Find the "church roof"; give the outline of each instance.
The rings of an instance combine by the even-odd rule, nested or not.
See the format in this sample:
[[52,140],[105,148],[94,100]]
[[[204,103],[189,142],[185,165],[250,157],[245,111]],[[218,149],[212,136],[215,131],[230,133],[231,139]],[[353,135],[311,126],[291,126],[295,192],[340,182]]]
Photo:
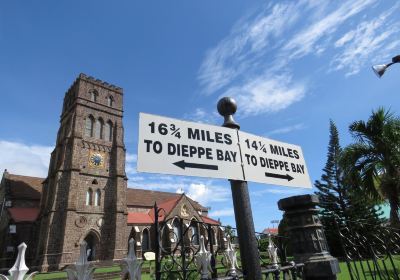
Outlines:
[[200,216],[204,223],[214,225],[220,225],[222,224],[218,221],[210,218],[206,216]]
[[[163,192],[159,191],[146,190],[133,188],[127,188],[127,206],[142,206],[153,207],[155,202],[159,205],[167,201],[179,199],[182,195],[178,193]],[[208,209],[197,202],[193,200],[188,197],[188,198],[196,210],[207,211]]]
[[128,212],[127,221],[128,224],[150,224],[154,223],[154,221],[152,217],[147,213],[139,212]]
[[7,173],[7,176],[5,177],[6,185],[9,189],[11,196],[16,199],[29,199],[40,200],[41,193],[42,189],[42,182],[45,180],[42,178],[27,176],[18,175]]
[[9,208],[7,209],[11,217],[14,222],[35,222],[38,217],[39,213],[39,209],[37,208],[20,208],[12,207],[14,208]]
[[[19,175],[11,174],[7,172],[5,177],[6,183],[9,186],[9,190],[13,198],[22,199],[27,199],[40,200],[42,189],[42,182],[46,179],[37,177]],[[181,194],[175,193],[130,188],[128,186],[127,193],[127,206],[149,207],[149,208],[153,207],[155,202],[159,205],[167,201],[177,199],[181,197]],[[188,198],[196,210],[207,211],[208,209],[188,197]]]

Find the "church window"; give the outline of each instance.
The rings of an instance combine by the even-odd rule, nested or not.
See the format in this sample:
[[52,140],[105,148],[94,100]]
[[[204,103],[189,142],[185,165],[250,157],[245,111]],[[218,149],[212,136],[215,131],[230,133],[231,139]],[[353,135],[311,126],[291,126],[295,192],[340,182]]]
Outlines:
[[180,223],[178,219],[175,219],[173,223],[174,240],[177,242],[179,242],[181,237],[181,230]]
[[150,236],[149,231],[147,228],[143,230],[142,237],[142,251],[146,251],[150,250]]
[[95,178],[92,182],[92,184],[97,185],[98,183],[98,182]]
[[213,245],[217,245],[215,232],[214,229],[211,229],[211,233],[210,231],[211,236],[209,237],[211,237],[211,241]]
[[86,119],[85,128],[85,136],[88,137],[93,137],[94,118],[92,116],[88,116]]
[[92,205],[92,198],[93,192],[91,188],[90,187],[86,193],[86,203],[87,207],[88,205]]
[[10,226],[9,224],[9,233],[13,234],[16,233],[16,225],[15,224],[11,224]]
[[109,96],[107,99],[107,104],[109,107],[113,107],[114,100],[112,96]]
[[192,236],[191,239],[191,243],[194,245],[199,245],[199,232],[198,225],[196,221],[192,220],[190,226]]
[[95,90],[91,90],[90,93],[91,97],[91,101],[96,102],[97,102],[98,92]]
[[105,139],[108,141],[112,141],[112,125],[111,121],[109,121],[106,123],[105,130]]
[[101,193],[100,189],[97,189],[95,193],[95,206],[100,206],[101,194]]
[[95,129],[95,138],[98,139],[103,139],[103,134],[104,124],[103,120],[99,118],[99,119],[96,120]]

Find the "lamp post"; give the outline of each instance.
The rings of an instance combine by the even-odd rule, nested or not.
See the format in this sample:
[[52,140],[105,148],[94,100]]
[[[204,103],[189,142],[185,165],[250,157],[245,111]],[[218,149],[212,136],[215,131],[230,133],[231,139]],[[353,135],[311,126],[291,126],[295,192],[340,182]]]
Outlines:
[[385,72],[387,68],[396,63],[399,63],[400,61],[400,55],[398,55],[392,58],[392,62],[387,64],[383,64],[377,65],[372,66],[372,68],[375,74],[380,78]]

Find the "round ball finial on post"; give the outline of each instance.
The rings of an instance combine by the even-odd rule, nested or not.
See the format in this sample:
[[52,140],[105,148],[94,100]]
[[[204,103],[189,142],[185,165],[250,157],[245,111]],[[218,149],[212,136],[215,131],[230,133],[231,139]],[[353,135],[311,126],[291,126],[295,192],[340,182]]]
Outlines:
[[217,105],[217,109],[220,115],[224,116],[224,122],[222,126],[230,128],[239,129],[240,125],[234,121],[233,116],[237,110],[237,106],[236,102],[233,98],[229,97],[224,97],[219,100],[219,101]]

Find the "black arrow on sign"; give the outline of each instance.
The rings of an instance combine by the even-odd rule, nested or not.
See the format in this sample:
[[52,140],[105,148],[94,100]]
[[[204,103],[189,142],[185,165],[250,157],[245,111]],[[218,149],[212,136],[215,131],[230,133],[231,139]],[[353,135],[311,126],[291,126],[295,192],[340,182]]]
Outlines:
[[295,178],[292,177],[288,174],[284,175],[272,173],[265,172],[265,176],[268,177],[270,177],[282,179],[286,179],[286,180],[290,181]]
[[174,162],[173,164],[183,169],[188,168],[206,169],[213,170],[218,170],[218,166],[216,165],[211,165],[203,164],[193,163],[185,162],[184,160],[180,160],[182,161]]

